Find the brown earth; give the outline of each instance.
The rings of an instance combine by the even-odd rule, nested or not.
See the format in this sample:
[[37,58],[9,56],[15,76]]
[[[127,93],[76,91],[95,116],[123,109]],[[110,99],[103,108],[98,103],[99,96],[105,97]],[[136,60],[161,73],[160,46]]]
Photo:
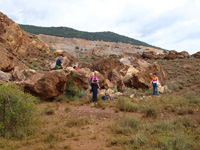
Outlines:
[[48,62],[51,61],[51,52],[49,49],[48,45],[39,41],[32,36],[21,29],[18,24],[17,24],[2,13],[0,12],[1,21],[0,22],[0,53],[2,57],[0,61],[0,69],[4,71],[8,72],[14,69],[15,65],[21,68],[31,68],[40,69],[35,67],[40,65],[41,69],[47,69],[48,67]]
[[153,51],[157,53],[163,53],[163,50],[153,48],[149,47],[133,45],[129,44],[121,43],[122,42],[117,43],[113,42],[97,41],[92,41],[83,39],[73,38],[66,38],[53,36],[40,34],[38,35],[36,35],[39,40],[47,44],[48,44],[51,49],[61,49],[66,51],[71,55],[75,56],[79,56],[81,54],[92,54],[100,56],[104,55],[117,54],[125,54],[129,53],[130,55],[131,53],[133,54],[137,52],[149,51]]
[[[112,128],[115,123],[117,118],[122,117],[127,115],[140,118],[144,122],[148,122],[149,125],[153,120],[157,121],[152,118],[149,120],[148,118],[144,118],[142,113],[136,112],[138,113],[128,112],[116,112],[114,107],[106,107],[105,109],[97,108],[88,105],[76,106],[71,105],[64,103],[50,102],[44,102],[38,106],[39,108],[39,113],[42,113],[45,108],[52,108],[55,110],[55,114],[51,115],[45,115],[40,114],[41,120],[42,120],[40,129],[37,131],[35,136],[30,138],[19,141],[15,140],[11,140],[12,143],[6,148],[10,148],[10,145],[14,148],[17,148],[21,150],[25,150],[30,149],[30,150],[41,149],[54,149],[59,150],[63,149],[74,150],[110,150],[115,148],[120,150],[124,148],[119,145],[110,147],[108,144],[109,139],[117,137],[117,138],[122,135],[117,135],[113,133]],[[75,126],[69,127],[66,123],[66,119],[70,116],[75,119],[85,118],[89,119],[90,123],[79,126]],[[164,120],[168,119],[170,120],[180,118],[178,114],[167,112],[169,113],[162,113],[155,119],[160,120]],[[199,115],[200,111],[198,110],[191,114],[186,114],[185,117],[189,117],[196,121],[200,123]],[[71,111],[67,112],[64,110],[70,106]],[[8,142],[8,141],[5,141],[5,145]],[[115,104],[115,101],[111,102]],[[147,98],[145,100],[147,103]]]

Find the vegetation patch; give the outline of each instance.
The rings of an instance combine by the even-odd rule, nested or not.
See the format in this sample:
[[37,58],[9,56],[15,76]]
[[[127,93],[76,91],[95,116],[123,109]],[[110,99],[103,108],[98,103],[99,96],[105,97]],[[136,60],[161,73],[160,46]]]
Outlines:
[[26,136],[31,135],[34,133],[34,129],[36,125],[36,105],[37,99],[29,94],[23,92],[18,89],[15,85],[10,84],[8,85],[0,85],[0,136],[2,136],[8,138],[22,138]]

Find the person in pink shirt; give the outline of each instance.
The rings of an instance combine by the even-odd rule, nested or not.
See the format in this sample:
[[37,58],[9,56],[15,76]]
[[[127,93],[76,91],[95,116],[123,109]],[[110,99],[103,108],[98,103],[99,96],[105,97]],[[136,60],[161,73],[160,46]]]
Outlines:
[[93,93],[93,102],[97,102],[97,100],[98,88],[100,88],[99,85],[99,80],[97,76],[97,72],[95,70],[94,75],[92,78],[91,87],[92,85],[92,90],[91,90]]

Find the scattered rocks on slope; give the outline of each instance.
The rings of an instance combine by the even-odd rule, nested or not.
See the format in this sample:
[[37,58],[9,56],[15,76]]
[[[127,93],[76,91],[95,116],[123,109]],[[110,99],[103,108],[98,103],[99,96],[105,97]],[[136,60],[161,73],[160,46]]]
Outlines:
[[165,55],[163,54],[157,54],[157,53],[153,51],[148,51],[150,52],[143,52],[142,54],[142,58],[147,59],[163,59]]
[[200,58],[200,52],[198,52],[194,54],[193,53],[192,57],[199,58]]
[[170,52],[166,54],[164,58],[168,60],[170,59],[183,58],[187,58],[191,57],[188,52],[184,51],[180,52],[178,52],[174,50],[170,51],[168,51]]
[[0,84],[4,84],[3,83],[11,81],[11,79],[12,79],[10,74],[8,73],[6,73],[0,70]]

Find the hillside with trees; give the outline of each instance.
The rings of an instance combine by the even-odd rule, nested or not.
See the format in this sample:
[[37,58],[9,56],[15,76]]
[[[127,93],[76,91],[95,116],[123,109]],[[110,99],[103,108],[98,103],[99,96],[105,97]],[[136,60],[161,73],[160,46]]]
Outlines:
[[145,46],[154,48],[163,49],[158,47],[153,46],[141,41],[131,38],[112,32],[106,31],[108,32],[91,32],[79,31],[71,28],[65,27],[43,27],[28,25],[24,25],[20,24],[20,27],[27,32],[34,34],[43,34],[55,36],[61,37],[72,38],[78,38],[95,41],[100,40],[110,42],[117,42],[128,43],[134,45]]

